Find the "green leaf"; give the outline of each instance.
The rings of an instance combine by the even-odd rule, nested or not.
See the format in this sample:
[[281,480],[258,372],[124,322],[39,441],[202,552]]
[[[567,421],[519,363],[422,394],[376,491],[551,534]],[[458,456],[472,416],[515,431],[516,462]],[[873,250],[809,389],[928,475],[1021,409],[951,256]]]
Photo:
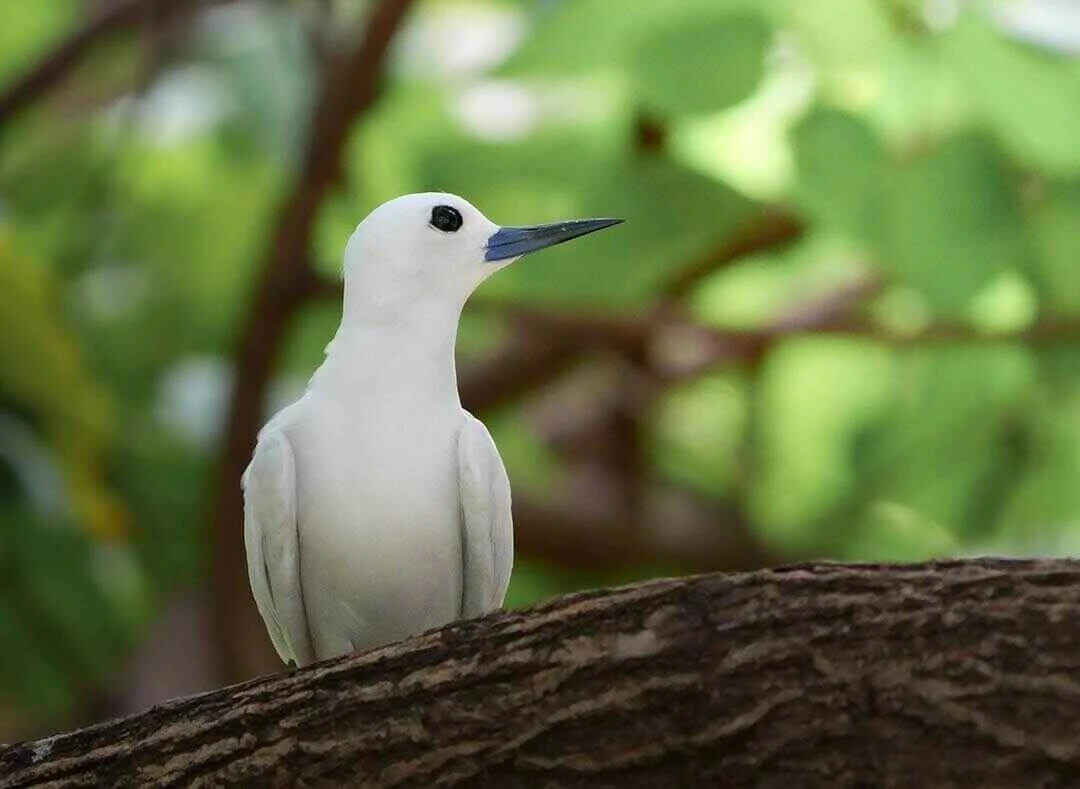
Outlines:
[[823,228],[871,243],[879,240],[883,209],[883,190],[887,180],[889,164],[886,153],[871,128],[856,116],[833,109],[818,107],[808,114],[793,130],[797,176],[796,200]]
[[963,313],[981,290],[991,284],[1004,271],[1018,268],[1026,261],[1026,240],[1016,184],[995,147],[984,138],[973,135],[957,136],[921,155],[892,162],[869,127],[855,116],[828,109],[816,109],[799,124],[794,133],[798,175],[797,200],[822,227],[861,241],[900,282],[916,288],[934,309],[947,313]]
[[1025,238],[1015,185],[994,147],[981,137],[966,136],[953,139],[899,168],[888,187],[888,208],[881,262],[902,281],[918,289],[935,309],[956,314],[966,308],[978,291],[993,281],[1003,271],[1023,263]]
[[1080,313],[1080,223],[1080,181],[1064,184],[1049,184],[1037,198],[1030,215],[1030,228],[1036,253],[1034,267],[1039,291],[1045,304],[1057,312]]
[[904,38],[902,45],[891,48],[891,55],[882,65],[882,70],[874,89],[874,99],[866,109],[867,118],[891,146],[903,150],[922,148],[930,141],[940,140],[971,127],[973,111],[966,86],[954,70],[942,67],[939,38]]
[[14,73],[26,69],[34,57],[40,54],[47,43],[57,39],[76,18],[81,9],[75,0],[36,0],[32,3],[5,3],[3,23],[0,27],[0,83],[7,83]]
[[193,526],[203,515],[202,495],[211,482],[208,464],[143,415],[139,441],[120,452],[116,462],[121,488],[134,520],[139,526],[132,535],[132,547],[139,558],[147,584],[157,593],[166,594],[180,584],[190,585],[198,582],[207,565],[207,546]]
[[964,15],[945,40],[944,49],[985,122],[1009,152],[1019,160],[1049,174],[1059,175],[1080,174],[1080,79],[1065,59],[1056,59],[1009,41],[972,12]]
[[867,502],[888,502],[912,511],[911,519],[938,523],[961,537],[970,538],[992,530],[998,516],[998,497],[1007,492],[1002,480],[1016,479],[1017,469],[1011,468],[1008,437],[1028,396],[1035,372],[1031,357],[1021,349],[1006,347],[945,347],[897,357],[896,378],[902,382],[887,418],[864,445],[859,466],[861,477],[858,490]]
[[[207,138],[167,150],[137,148],[127,153],[119,182],[126,212],[118,254],[143,264],[161,302],[144,305],[145,310],[171,316],[171,331],[162,331],[171,347],[168,355],[175,358],[181,348],[209,346],[231,339],[239,316],[236,305],[247,293],[270,220],[280,173],[267,160],[230,157],[224,147]],[[197,315],[190,314],[193,305],[197,305]]]
[[696,15],[707,19],[725,11],[757,8],[755,0],[681,0],[676,4],[661,3],[654,0],[623,0],[616,5],[609,0],[575,0],[563,2],[535,14],[533,28],[521,46],[500,70],[504,75],[542,74],[546,77],[557,76],[579,76],[590,71],[622,68],[642,33],[669,22],[674,17],[691,18]]
[[677,16],[649,29],[634,49],[631,59],[631,77],[638,103],[646,112],[664,118],[719,110],[739,102],[751,95],[763,76],[766,48],[770,38],[770,29],[760,14],[738,13],[730,14]]
[[756,473],[752,475],[751,508],[763,539],[799,556],[831,549],[838,538],[835,527],[823,521],[850,493],[861,469],[856,461],[856,445],[865,430],[888,412],[896,379],[895,362],[890,352],[869,342],[815,339],[791,340],[772,352],[761,371],[757,386],[757,396],[750,407],[754,422],[754,456],[757,461]]
[[1071,393],[1046,389],[1033,403],[1030,411],[1031,431],[1025,473],[1016,479],[1008,499],[999,516],[994,537],[994,544],[1013,552],[1043,555],[1060,552],[1063,547],[1075,555],[1080,534],[1080,485],[1075,484],[1080,477],[1080,402]]
[[17,560],[22,567],[34,569],[19,573],[23,594],[29,599],[34,615],[40,618],[39,626],[67,645],[68,670],[79,672],[70,678],[79,686],[103,680],[113,666],[125,639],[124,630],[107,596],[92,574],[90,545],[75,532],[42,526],[25,526],[17,529]]
[[0,642],[5,646],[0,657],[0,699],[28,713],[38,721],[55,719],[70,711],[76,699],[71,680],[55,663],[55,654],[35,637],[36,630],[35,623],[26,621],[29,612],[17,609],[13,601],[0,600]]
[[0,665],[0,697],[18,705],[40,721],[70,712],[74,702],[99,688],[114,667],[123,649],[131,645],[133,611],[121,611],[111,588],[115,580],[104,576],[95,561],[96,546],[82,533],[46,522],[9,506],[0,511],[0,568],[6,580],[0,599],[0,642],[6,646]]
[[890,54],[897,39],[882,3],[853,0],[780,0],[776,4],[783,26],[797,34],[800,47],[825,74],[828,79],[839,74],[865,73],[875,71]]

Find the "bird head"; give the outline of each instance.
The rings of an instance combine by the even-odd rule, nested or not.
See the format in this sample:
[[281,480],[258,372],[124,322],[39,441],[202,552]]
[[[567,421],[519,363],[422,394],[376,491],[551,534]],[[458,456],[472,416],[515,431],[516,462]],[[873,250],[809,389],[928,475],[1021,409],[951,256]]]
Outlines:
[[494,272],[525,255],[619,223],[619,219],[583,219],[528,226],[500,226],[492,222],[464,198],[446,193],[420,193],[398,197],[379,206],[361,222],[349,240],[345,256],[346,289],[366,292],[365,300],[372,299],[392,311],[395,304],[424,302],[432,299],[460,306],[480,283]]

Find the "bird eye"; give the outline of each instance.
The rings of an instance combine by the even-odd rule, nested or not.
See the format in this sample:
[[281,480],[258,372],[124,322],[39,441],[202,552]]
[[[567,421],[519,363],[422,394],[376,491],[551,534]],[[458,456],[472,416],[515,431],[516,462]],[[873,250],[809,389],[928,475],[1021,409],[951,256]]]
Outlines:
[[430,224],[435,228],[443,232],[455,232],[460,229],[463,223],[463,219],[459,211],[451,206],[440,205],[435,207],[432,211]]

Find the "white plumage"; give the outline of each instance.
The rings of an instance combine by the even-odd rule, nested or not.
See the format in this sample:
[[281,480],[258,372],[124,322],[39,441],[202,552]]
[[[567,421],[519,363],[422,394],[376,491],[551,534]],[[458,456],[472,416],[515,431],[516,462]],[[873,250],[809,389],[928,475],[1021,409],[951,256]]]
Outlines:
[[297,666],[394,641],[459,618],[483,614],[501,606],[509,581],[513,556],[510,487],[501,458],[485,426],[461,407],[453,355],[458,321],[465,300],[486,277],[522,254],[613,224],[614,220],[592,220],[524,228],[498,228],[460,196],[434,193],[404,196],[378,207],[353,233],[345,253],[345,295],[342,322],[303,397],[274,416],[262,430],[251,462],[244,475],[245,531],[249,576],[255,600],[279,656]]

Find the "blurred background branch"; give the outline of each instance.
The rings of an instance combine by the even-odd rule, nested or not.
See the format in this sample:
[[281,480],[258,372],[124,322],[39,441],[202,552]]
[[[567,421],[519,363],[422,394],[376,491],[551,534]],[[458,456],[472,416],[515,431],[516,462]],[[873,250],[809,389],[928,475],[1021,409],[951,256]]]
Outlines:
[[43,100],[86,61],[96,47],[102,46],[110,38],[140,27],[161,27],[180,14],[193,14],[211,5],[228,2],[232,0],[114,0],[98,5],[89,12],[87,19],[8,85],[0,94],[0,125],[8,123],[20,112]]

